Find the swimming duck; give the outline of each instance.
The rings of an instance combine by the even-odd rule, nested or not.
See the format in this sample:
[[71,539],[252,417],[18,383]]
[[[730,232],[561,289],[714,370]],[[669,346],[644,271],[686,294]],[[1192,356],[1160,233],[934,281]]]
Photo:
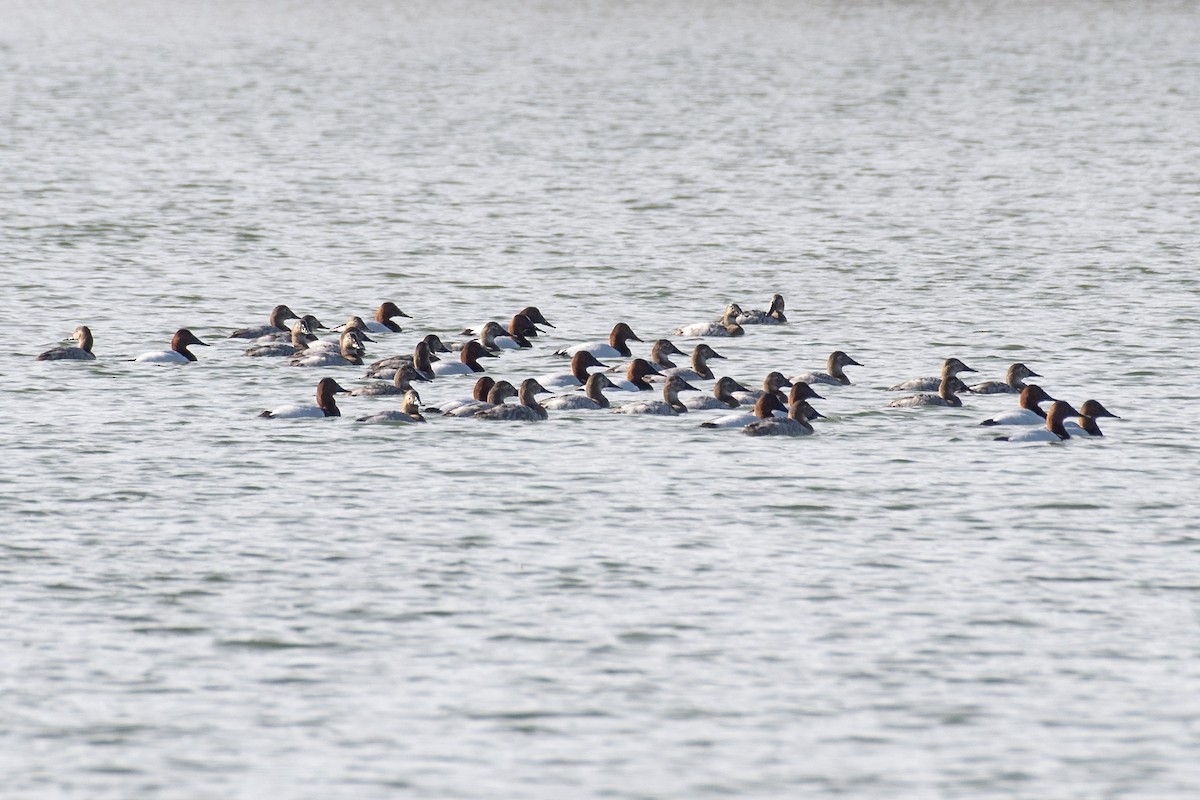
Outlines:
[[763,393],[755,402],[753,412],[749,413],[745,412],[726,415],[700,424],[700,427],[710,429],[724,429],[741,428],[762,420],[772,419],[775,411],[786,412],[786,408],[777,392]]
[[365,423],[381,423],[388,422],[409,424],[414,423],[422,423],[426,421],[420,410],[420,396],[415,389],[410,389],[403,394],[401,410],[392,409],[366,416],[357,418],[356,422]]
[[412,381],[428,382],[432,379],[421,374],[413,364],[402,364],[395,372],[392,383],[379,381],[355,388],[349,393],[354,396],[375,396],[403,394],[412,388]]
[[736,408],[740,405],[740,401],[730,393],[737,391],[744,392],[748,390],[731,377],[726,376],[719,379],[714,386],[713,394],[689,398],[683,402],[691,411],[714,410]]
[[781,403],[781,407],[774,412],[775,418],[783,418],[790,414],[792,407],[798,404],[802,404],[808,420],[818,419],[824,416],[814,409],[807,401],[811,399],[824,399],[807,382],[798,381],[793,383],[786,401]]
[[572,355],[570,365],[570,372],[545,375],[538,378],[539,383],[556,391],[584,385],[589,377],[588,369],[596,367],[606,368],[606,364],[601,363],[589,350],[580,350]]
[[1014,363],[1007,368],[1004,381],[987,381],[970,386],[971,392],[979,394],[1014,393],[1020,393],[1025,387],[1024,378],[1041,377],[1022,363]]
[[638,358],[630,362],[626,371],[625,379],[610,378],[613,390],[632,392],[654,390],[653,385],[648,382],[647,378],[657,374],[651,364],[644,359]]
[[[556,326],[548,322],[540,310],[534,306],[527,306],[519,311],[518,314],[527,318],[534,324],[541,324],[553,328]],[[534,333],[526,333],[525,336],[536,336],[538,332],[535,328]]]
[[827,372],[815,372],[805,373],[792,378],[792,382],[801,381],[811,384],[850,385],[851,381],[845,374],[843,370],[845,366],[863,366],[843,351],[837,350],[830,354],[827,361]]
[[672,334],[691,338],[698,337],[727,337],[740,336],[744,334],[744,329],[734,320],[737,315],[736,306],[730,306],[717,322],[696,323],[675,329]]
[[771,299],[769,307],[766,311],[755,309],[744,311],[738,308],[738,312],[735,316],[735,320],[739,325],[754,324],[778,324],[788,322],[784,313],[784,300],[781,294],[774,294]]
[[1023,430],[1010,436],[996,437],[995,441],[1028,442],[1055,442],[1069,439],[1070,435],[1064,427],[1064,423],[1068,417],[1078,416],[1079,412],[1068,403],[1060,400],[1052,403],[1046,418],[1044,428]]
[[670,376],[663,387],[663,400],[642,401],[627,403],[612,410],[617,413],[647,415],[675,415],[687,413],[689,408],[679,400],[678,393],[685,390],[698,390],[680,376]]
[[536,379],[530,378],[522,381],[518,390],[518,405],[498,405],[475,414],[475,419],[523,421],[538,421],[545,420],[548,416],[546,410],[537,401],[536,394],[549,393]]
[[323,378],[317,383],[315,404],[302,404],[287,406],[272,410],[263,411],[259,416],[265,418],[282,419],[305,418],[336,417],[341,415],[334,398],[335,394],[348,394],[347,390],[342,387],[332,378]]
[[715,376],[706,362],[710,359],[724,359],[726,358],[704,342],[694,348],[691,357],[691,368],[677,367],[664,370],[660,373],[666,376],[677,375],[687,381],[702,380],[712,380]]
[[587,351],[597,358],[616,358],[623,357],[628,358],[632,355],[628,345],[629,341],[642,341],[632,330],[629,325],[623,322],[619,322],[612,329],[608,342],[588,342],[571,346],[554,354],[561,355],[573,356],[580,351]]
[[891,401],[887,406],[895,408],[905,408],[931,406],[946,407],[962,407],[962,401],[957,396],[956,392],[969,391],[968,387],[958,378],[954,376],[948,376],[940,382],[937,394],[924,393],[908,396]]
[[403,332],[401,326],[392,320],[396,317],[412,318],[391,301],[384,301],[376,311],[373,320],[365,323],[366,330],[373,333],[380,333]]
[[471,340],[461,349],[459,361],[439,361],[433,364],[434,375],[440,377],[469,374],[483,372],[485,368],[479,364],[479,358],[497,358],[497,356],[487,350],[476,340]]
[[1036,384],[1027,384],[1020,394],[1018,409],[1009,411],[984,420],[980,424],[984,426],[1005,425],[1040,425],[1044,422],[1046,415],[1040,408],[1038,404],[1042,402],[1052,402],[1056,400]]
[[783,417],[776,416],[751,423],[742,429],[744,434],[756,436],[803,436],[812,434],[815,430],[809,421],[811,415],[822,416],[810,406],[806,400],[800,400],[790,404],[787,414]]
[[764,378],[762,390],[755,390],[735,393],[735,397],[743,404],[753,404],[764,394],[778,394],[782,407],[786,410],[786,403],[781,391],[784,388],[788,388],[794,385],[781,373],[777,371],[772,371]]
[[292,366],[309,367],[362,366],[365,349],[364,339],[372,341],[356,328],[348,328],[341,333],[339,351],[335,353],[327,350],[316,350],[311,348],[297,355],[289,362]]
[[584,395],[574,394],[555,396],[541,402],[542,406],[549,410],[596,410],[610,407],[610,402],[603,393],[603,389],[613,385],[605,373],[599,372],[589,375],[584,387]]
[[912,379],[890,387],[888,391],[911,391],[924,392],[937,391],[946,377],[953,377],[964,372],[975,372],[975,370],[968,367],[957,358],[951,357],[944,361],[940,376],[936,378],[931,377]]
[[35,358],[40,361],[61,360],[96,360],[92,352],[93,342],[93,335],[88,326],[81,325],[76,327],[68,341],[75,341],[78,346],[60,346],[42,353]]
[[489,409],[504,404],[506,399],[518,396],[519,390],[509,382],[505,380],[495,382],[482,400],[475,400],[457,404],[453,407],[443,411],[443,416],[447,416],[464,418],[473,416],[481,411]]
[[1064,427],[1071,436],[1080,436],[1084,438],[1093,437],[1104,437],[1097,423],[1097,417],[1107,417],[1120,419],[1120,417],[1110,412],[1098,401],[1089,398],[1080,406],[1078,420],[1065,420]]
[[179,329],[173,336],[170,350],[150,352],[139,355],[133,361],[145,363],[183,363],[197,361],[196,356],[187,349],[190,345],[208,346],[205,342],[201,341],[189,329]]
[[427,408],[426,410],[432,413],[440,413],[444,415],[463,405],[487,402],[489,393],[496,384],[495,379],[485,374],[478,378],[473,388],[471,396],[462,398],[448,400],[442,403],[436,408]]
[[245,350],[244,355],[250,357],[293,357],[309,349],[309,341],[315,339],[305,322],[301,319],[292,324],[290,335],[291,339],[290,343],[272,342],[256,344]]
[[450,352],[436,335],[430,334],[418,342],[412,355],[397,355],[378,360],[370,364],[367,369],[366,377],[387,380],[392,380],[396,369],[405,364],[413,364],[420,373],[428,378],[434,378],[433,363],[439,359],[434,354],[435,352]]
[[229,334],[229,338],[253,339],[282,332],[285,336],[290,332],[286,322],[290,319],[300,319],[299,315],[293,313],[287,305],[277,305],[272,310],[269,317],[270,325],[252,326],[238,329]]
[[[254,339],[254,344],[259,345],[274,343],[288,343],[292,340],[290,329],[282,331],[276,330]],[[329,330],[315,315],[307,314],[299,318],[305,325],[310,335],[307,342],[317,342],[316,331],[321,330]]]

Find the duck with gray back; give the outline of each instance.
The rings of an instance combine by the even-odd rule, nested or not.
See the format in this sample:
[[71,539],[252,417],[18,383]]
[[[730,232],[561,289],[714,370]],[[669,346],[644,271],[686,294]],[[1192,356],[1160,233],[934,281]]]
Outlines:
[[44,352],[37,356],[36,360],[42,361],[65,360],[95,360],[95,356],[92,351],[93,343],[93,336],[89,326],[81,325],[76,327],[71,336],[66,341],[74,341],[77,346],[60,346]]
[[801,381],[809,384],[838,385],[850,385],[851,381],[844,371],[845,366],[863,366],[843,351],[837,350],[830,354],[827,360],[827,372],[809,372],[791,378],[792,382]]
[[1003,381],[987,381],[969,386],[972,393],[983,394],[1020,393],[1025,387],[1024,378],[1042,377],[1022,363],[1014,363],[1008,367]]
[[[952,357],[945,360],[939,377],[915,378],[890,387],[888,391],[904,391],[927,392],[939,391],[942,382],[948,377],[953,377],[965,372],[975,372],[975,370],[968,367],[958,358]],[[969,387],[964,390],[969,392]]]
[[237,329],[229,334],[229,338],[255,339],[263,336],[276,334],[281,332],[286,335],[290,331],[286,321],[293,319],[300,319],[299,315],[293,313],[287,305],[277,305],[270,312],[268,325],[253,326]]

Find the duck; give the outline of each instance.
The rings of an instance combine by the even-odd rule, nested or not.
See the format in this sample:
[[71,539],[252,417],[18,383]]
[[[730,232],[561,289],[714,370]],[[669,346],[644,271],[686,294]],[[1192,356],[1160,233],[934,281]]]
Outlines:
[[383,423],[388,422],[409,424],[426,422],[425,418],[421,413],[420,405],[421,401],[419,394],[415,389],[409,389],[403,395],[401,408],[388,410],[357,418],[358,423]]
[[[507,329],[494,321],[490,321],[481,326],[477,341],[486,349],[490,351],[496,351],[510,349],[517,349],[533,346],[523,335],[513,334]],[[451,350],[461,350],[465,343],[451,345]]]
[[735,391],[745,392],[747,389],[731,377],[726,376],[719,379],[716,383],[712,394],[689,398],[683,402],[690,411],[719,410],[739,407],[742,403],[731,393]]
[[957,396],[956,392],[969,391],[968,387],[956,376],[951,375],[943,379],[939,385],[937,394],[922,393],[892,400],[887,406],[895,408],[904,408],[934,406],[939,407],[962,407],[962,401]]
[[412,318],[391,301],[384,301],[376,311],[373,320],[365,323],[366,329],[372,333],[398,333],[403,331],[402,327],[392,320],[396,317]]
[[170,350],[149,352],[135,357],[133,361],[145,363],[182,363],[193,362],[197,360],[196,356],[188,350],[189,345],[210,346],[198,338],[187,328],[177,330],[172,338]]
[[556,391],[585,385],[589,377],[588,368],[606,368],[606,364],[601,363],[589,350],[579,350],[571,356],[570,371],[566,373],[558,373],[541,376],[537,379],[541,385],[548,387]]
[[245,350],[244,355],[248,357],[293,357],[309,349],[309,341],[315,339],[306,323],[301,319],[295,322],[291,327],[290,335],[291,339],[290,343],[276,342],[271,342],[256,344]]
[[584,387],[583,395],[577,393],[552,397],[542,401],[542,406],[547,409],[560,411],[573,410],[596,410],[610,408],[610,401],[603,393],[603,389],[611,387],[612,383],[605,373],[599,372],[589,375]]
[[632,354],[628,345],[629,341],[642,341],[625,322],[618,322],[611,331],[608,342],[588,342],[571,346],[554,354],[557,355],[573,356],[580,351],[587,351],[597,358],[631,358]]
[[743,404],[752,404],[765,394],[778,394],[782,406],[786,409],[781,389],[793,387],[793,383],[780,372],[772,370],[764,379],[761,390],[752,390],[735,394],[736,398]]
[[519,347],[527,349],[533,346],[529,339],[537,336],[539,331],[533,321],[523,313],[518,313],[511,318],[507,330],[507,336],[517,342]]
[[938,391],[941,384],[946,377],[953,377],[964,372],[975,372],[975,370],[968,367],[958,358],[952,357],[946,359],[943,364],[940,376],[936,378],[932,377],[912,379],[890,387],[888,391],[908,391],[925,392]]
[[[537,306],[527,306],[519,311],[517,315],[526,317],[531,323],[545,325],[552,328],[556,327],[547,320]],[[535,328],[533,333],[525,333],[526,336],[536,336],[538,332]]]
[[755,401],[753,412],[745,412],[726,415],[700,424],[700,427],[708,429],[724,429],[743,428],[747,425],[760,421],[774,418],[774,411],[786,412],[786,408],[778,393],[774,392],[764,393]]
[[784,313],[784,298],[779,294],[773,294],[767,310],[754,309],[743,311],[738,307],[735,319],[738,325],[755,324],[780,324],[788,322]]
[[751,423],[741,429],[744,434],[755,436],[804,436],[814,434],[814,429],[809,420],[813,415],[822,416],[809,405],[805,399],[790,404],[786,416],[781,417],[776,416]]
[[452,408],[443,410],[443,416],[460,417],[470,417],[482,411],[496,406],[503,405],[506,399],[519,396],[519,389],[506,380],[501,380],[494,382],[483,399],[470,401],[457,404]]
[[441,404],[436,408],[427,408],[426,410],[432,413],[440,413],[444,415],[463,405],[487,402],[490,391],[497,383],[494,378],[485,374],[478,378],[473,388],[471,396],[463,398],[449,400]]
[[691,367],[676,367],[664,370],[660,373],[667,377],[677,375],[687,381],[712,380],[716,377],[707,363],[709,359],[726,359],[706,343],[702,343],[695,346],[691,355]]
[[403,394],[412,388],[412,381],[429,382],[431,378],[422,375],[413,364],[402,364],[395,372],[392,382],[385,382],[379,381],[355,388],[349,393],[353,396],[377,396]]
[[299,315],[295,314],[287,305],[277,305],[270,312],[268,325],[253,326],[237,329],[229,334],[229,338],[255,339],[263,336],[276,334],[281,332],[286,336],[289,332],[289,328],[286,322],[290,319],[300,319]]
[[805,381],[796,381],[792,385],[786,402],[781,402],[780,407],[774,413],[775,418],[784,418],[790,414],[792,407],[799,403],[804,405],[804,410],[807,415],[806,419],[811,420],[825,417],[808,403],[809,399],[824,399]]
[[74,330],[71,336],[66,341],[75,341],[77,346],[60,346],[39,354],[35,359],[40,361],[63,360],[95,360],[95,356],[92,351],[93,343],[93,335],[88,325],[79,325]]
[[547,419],[547,411],[537,401],[536,394],[549,393],[535,378],[529,378],[522,381],[518,389],[518,405],[497,405],[491,408],[481,411],[475,415],[475,419],[494,420],[527,421],[532,422]]
[[1042,377],[1022,363],[1014,363],[1008,367],[1003,381],[988,381],[976,384],[970,386],[970,391],[977,394],[1020,393],[1025,387],[1024,379]]
[[428,378],[434,378],[433,363],[439,359],[434,353],[439,352],[451,352],[435,334],[429,334],[417,343],[412,355],[397,355],[378,360],[370,364],[367,369],[366,377],[387,380],[392,380],[396,369],[405,364],[413,364],[419,372]]
[[[665,370],[675,368],[676,364],[670,360],[670,355],[686,355],[675,344],[668,339],[663,338],[654,341],[651,345],[650,352],[650,357],[646,360],[656,373],[661,373]],[[632,361],[608,368],[609,373],[626,373]]]
[[672,331],[672,335],[684,336],[689,338],[702,337],[731,337],[744,335],[744,329],[735,320],[737,313],[736,306],[731,305],[726,310],[718,322],[696,323],[680,327]]
[[495,354],[489,352],[478,340],[471,340],[463,347],[458,361],[439,361],[433,364],[433,371],[435,376],[440,377],[469,374],[483,372],[485,368],[478,363],[480,358],[498,358]]
[[830,354],[827,360],[827,372],[809,372],[791,378],[792,382],[801,381],[809,384],[840,385],[850,385],[851,381],[844,371],[845,366],[863,366],[843,351],[837,350]]
[[341,412],[337,406],[334,398],[335,394],[347,394],[348,390],[339,385],[335,379],[327,377],[322,379],[317,383],[315,404],[298,404],[261,412],[259,416],[263,418],[282,419],[336,417],[341,416]]
[[365,336],[359,329],[349,328],[342,332],[340,339],[340,347],[338,352],[323,350],[304,351],[296,356],[289,362],[292,366],[307,367],[362,366],[365,349],[364,339],[370,341],[374,341]]
[[663,389],[663,400],[640,401],[628,403],[613,409],[614,413],[648,415],[675,415],[687,413],[689,408],[679,400],[678,393],[685,390],[698,391],[695,387],[679,376],[672,376],[667,379]]
[[644,359],[638,358],[630,362],[626,370],[626,375],[625,379],[609,378],[613,389],[619,391],[633,392],[654,390],[654,386],[646,379],[657,374],[652,365]]
[[995,441],[1026,442],[1055,442],[1067,440],[1071,437],[1063,425],[1067,418],[1073,416],[1079,416],[1079,412],[1065,401],[1057,400],[1052,403],[1046,418],[1044,428],[1030,429],[1024,430],[1009,436],[996,437]]
[[[258,345],[274,343],[289,343],[291,339],[291,333],[290,328],[282,331],[274,330],[268,334],[255,338],[254,343]],[[318,341],[315,335],[318,330],[329,330],[315,315],[307,314],[299,318],[306,326],[310,335],[308,341],[313,342]]]
[[1063,425],[1071,436],[1079,436],[1084,438],[1104,436],[1097,423],[1097,417],[1106,417],[1120,419],[1120,417],[1108,411],[1098,400],[1088,399],[1079,407],[1079,414],[1076,420],[1066,420]]
[[1036,384],[1027,384],[1020,394],[1018,408],[984,420],[979,424],[983,426],[1008,425],[1040,425],[1044,422],[1046,414],[1038,405],[1043,402],[1054,402],[1055,398],[1052,397]]

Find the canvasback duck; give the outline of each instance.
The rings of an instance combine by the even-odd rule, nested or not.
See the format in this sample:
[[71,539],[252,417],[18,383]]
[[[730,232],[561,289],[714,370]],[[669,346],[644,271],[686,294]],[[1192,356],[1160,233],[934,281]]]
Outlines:
[[[486,349],[490,351],[495,351],[511,349],[518,349],[532,346],[524,336],[511,334],[509,330],[494,321],[489,321],[480,328],[477,341]],[[458,343],[450,345],[452,350],[461,350],[465,343]]]
[[518,390],[518,405],[497,405],[491,408],[481,411],[475,415],[475,419],[496,420],[525,421],[533,422],[547,419],[547,411],[537,402],[536,394],[550,393],[536,379],[530,378],[522,381]]
[[411,318],[411,316],[405,313],[393,301],[384,301],[376,311],[373,320],[365,323],[366,329],[373,333],[395,333],[402,332],[403,328],[392,320],[397,317]]
[[725,359],[725,357],[706,344],[702,342],[694,348],[691,357],[691,367],[677,367],[665,370],[660,373],[667,377],[677,375],[687,381],[712,380],[716,378],[707,363],[709,359]]
[[1078,411],[1065,401],[1057,400],[1052,403],[1046,418],[1044,428],[1024,430],[1009,436],[996,437],[995,441],[1028,442],[1056,442],[1069,439],[1070,435],[1064,427],[1064,423],[1068,417],[1080,415]]
[[[274,343],[291,343],[291,333],[290,329],[283,331],[275,330],[268,334],[255,338],[254,343],[258,345]],[[317,341],[316,332],[320,330],[331,330],[312,314],[306,314],[299,318],[305,325],[310,335],[307,341],[311,343]]]
[[421,374],[413,364],[402,364],[395,372],[392,382],[377,381],[354,389],[349,393],[354,396],[367,396],[402,395],[412,388],[412,381],[428,382],[432,379]]
[[443,416],[447,416],[463,418],[473,416],[481,411],[487,410],[496,406],[503,405],[506,399],[519,396],[519,389],[506,380],[495,381],[483,399],[464,402],[443,410]]
[[632,356],[628,343],[630,341],[642,341],[632,330],[629,325],[623,322],[619,322],[612,329],[608,342],[588,342],[571,346],[554,354],[572,356],[581,351],[587,351],[597,358],[616,358],[623,357],[628,358]]
[[[527,306],[519,311],[518,314],[527,318],[534,324],[541,324],[552,328],[556,327],[553,324],[549,323],[540,310],[534,306]],[[533,333],[526,333],[525,336],[536,336],[538,332],[535,328]]]
[[744,334],[744,329],[735,321],[736,313],[736,307],[727,308],[718,322],[695,323],[675,329],[671,334],[690,338],[701,337],[727,337],[740,336]]
[[359,330],[354,328],[348,328],[341,333],[339,351],[335,353],[327,350],[308,350],[297,355],[289,362],[292,366],[303,367],[317,367],[362,366],[365,349],[364,339],[372,341]]
[[1076,420],[1068,420],[1064,422],[1064,427],[1071,436],[1079,436],[1083,438],[1096,437],[1104,437],[1097,423],[1097,417],[1105,417],[1120,419],[1120,417],[1110,412],[1097,400],[1089,399],[1080,406],[1079,414]]
[[631,392],[654,390],[654,386],[646,379],[657,374],[651,364],[644,359],[638,358],[630,362],[626,370],[626,375],[625,379],[610,378],[613,390]]
[[229,338],[255,339],[264,336],[282,333],[286,336],[290,331],[286,320],[301,318],[285,305],[277,305],[271,311],[269,317],[270,324],[266,325],[252,326],[238,329],[229,334]]
[[71,336],[66,341],[75,341],[77,346],[60,346],[44,352],[37,356],[36,360],[42,361],[61,360],[95,360],[95,356],[92,351],[93,343],[93,335],[88,326],[82,325],[76,327]]
[[726,376],[719,379],[714,386],[713,394],[686,399],[684,403],[690,411],[719,410],[739,407],[742,403],[731,393],[736,391],[743,392],[749,391],[731,377]]
[[679,392],[687,390],[699,391],[680,376],[672,376],[667,379],[663,389],[663,400],[642,401],[627,403],[612,410],[616,413],[646,415],[675,415],[687,413],[689,408],[678,398]]
[[809,384],[844,385],[851,385],[851,380],[843,372],[845,366],[863,366],[843,351],[837,350],[830,354],[827,361],[827,372],[815,372],[805,373],[792,378],[792,382],[801,381]]
[[1005,425],[1041,425],[1044,421],[1047,414],[1037,405],[1042,402],[1054,402],[1054,399],[1039,386],[1035,384],[1027,384],[1020,394],[1018,408],[984,420],[979,424],[984,426]]
[[926,392],[939,391],[942,382],[948,377],[954,377],[964,372],[975,372],[975,370],[968,367],[958,358],[952,357],[945,360],[939,377],[932,377],[912,379],[890,387],[888,391],[907,391]]
[[588,368],[607,368],[588,350],[579,350],[571,356],[570,372],[552,374],[541,376],[537,379],[540,384],[555,391],[581,386],[585,384],[589,377]]
[[250,357],[293,357],[309,349],[309,342],[315,339],[306,323],[301,319],[292,324],[290,334],[291,343],[275,342],[269,342],[254,345],[244,351],[244,355]]
[[531,338],[535,338],[539,332],[532,320],[522,313],[518,313],[511,319],[507,328],[508,333],[507,336],[517,342],[521,348],[531,348],[533,343],[528,340]]
[[435,377],[432,364],[439,359],[434,352],[448,352],[437,335],[429,334],[417,343],[411,355],[397,355],[378,360],[370,364],[367,369],[366,377],[387,380],[392,380],[396,369],[405,364],[412,364],[423,375],[431,379]]
[[478,363],[480,358],[497,358],[497,356],[485,349],[479,341],[471,340],[461,349],[459,361],[439,361],[433,364],[434,376],[441,377],[479,373],[486,369]]
[[335,379],[326,377],[320,380],[316,387],[316,404],[298,404],[260,412],[259,417],[277,419],[337,417],[341,415],[334,398],[335,394],[348,394],[348,390],[340,386]]
[[892,400],[887,406],[895,408],[930,407],[962,407],[962,400],[957,396],[957,392],[969,391],[968,387],[958,378],[954,376],[948,376],[939,383],[938,394],[922,393]]
[[187,349],[190,345],[208,346],[205,342],[201,341],[189,329],[180,329],[173,335],[170,350],[150,352],[139,355],[133,361],[145,363],[156,363],[160,364],[193,362],[197,360],[196,356]]
[[812,434],[815,430],[808,419],[822,416],[810,406],[806,400],[799,400],[790,404],[786,415],[781,417],[775,416],[748,424],[742,430],[746,435],[761,436],[804,436]]
[[824,399],[805,381],[796,381],[792,386],[786,401],[781,402],[781,407],[774,412],[775,418],[784,418],[790,414],[792,407],[798,403],[803,404],[808,420],[823,418],[822,414],[807,403],[809,399]]
[[1008,367],[1003,381],[988,381],[976,384],[970,386],[970,391],[977,394],[1020,393],[1025,387],[1024,378],[1042,377],[1022,363],[1014,363]]
[[649,362],[654,369],[660,373],[664,370],[677,367],[670,359],[670,355],[687,355],[668,339],[656,339],[651,346]]
[[426,422],[425,418],[421,413],[421,400],[418,392],[414,389],[409,389],[403,394],[401,409],[391,409],[362,417],[357,418],[356,422],[365,423],[398,423],[409,424]]
[[792,382],[781,373],[777,371],[771,371],[764,379],[761,390],[755,390],[735,393],[735,397],[743,404],[752,404],[765,394],[776,394],[779,398],[786,412],[786,402],[781,390],[793,386]]
[[589,375],[584,387],[584,395],[576,394],[555,396],[542,401],[542,406],[549,410],[595,410],[609,408],[611,403],[603,393],[603,389],[613,385],[605,373],[599,372]]
[[753,324],[779,324],[788,322],[784,313],[784,298],[779,294],[773,294],[767,310],[754,309],[743,311],[739,308],[734,320],[740,325]]
[[482,403],[488,400],[489,393],[496,384],[495,379],[485,374],[478,378],[469,397],[447,400],[436,408],[427,408],[428,412],[445,414],[463,405],[474,403]]
[[710,429],[726,429],[743,428],[747,425],[763,420],[772,419],[775,411],[786,412],[786,407],[777,392],[764,393],[755,401],[753,412],[745,412],[725,415],[709,421],[701,423],[700,427]]

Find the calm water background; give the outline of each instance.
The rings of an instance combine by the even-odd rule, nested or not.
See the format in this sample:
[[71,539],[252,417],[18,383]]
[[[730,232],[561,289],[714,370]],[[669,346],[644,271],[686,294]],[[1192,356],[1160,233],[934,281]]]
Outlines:
[[[4,2],[0,3],[0,372],[6,387],[0,442],[0,773],[6,798],[532,797],[1194,798],[1200,791],[1200,539],[1194,435],[1200,283],[1200,14],[1193,3],[380,2]],[[390,298],[415,317],[411,329],[373,345],[372,356],[407,352],[424,332],[448,334],[536,303],[558,327],[533,353],[506,354],[496,373],[517,379],[561,366],[549,351],[627,321],[646,339],[715,315],[728,300],[761,307],[774,290],[786,295],[791,323],[718,344],[721,372],[747,380],[820,366],[834,347],[858,357],[854,386],[828,389],[817,437],[781,441],[702,431],[687,420],[564,413],[537,427],[436,419],[420,430],[356,426],[352,417],[395,400],[348,398],[343,420],[271,423],[258,410],[309,398],[320,375],[358,382],[359,369],[311,371],[248,359],[224,335],[283,302],[336,323]],[[883,386],[936,369],[952,353],[993,378],[1015,359],[1029,362],[1055,396],[1100,399],[1119,415],[1103,441],[1005,447],[975,424],[1013,400],[971,397],[963,410],[889,411]],[[194,366],[152,367],[123,360],[164,344],[183,325],[213,344]],[[96,331],[96,363],[39,363],[32,358],[84,321]],[[430,402],[470,390],[463,377],[425,390]]]

